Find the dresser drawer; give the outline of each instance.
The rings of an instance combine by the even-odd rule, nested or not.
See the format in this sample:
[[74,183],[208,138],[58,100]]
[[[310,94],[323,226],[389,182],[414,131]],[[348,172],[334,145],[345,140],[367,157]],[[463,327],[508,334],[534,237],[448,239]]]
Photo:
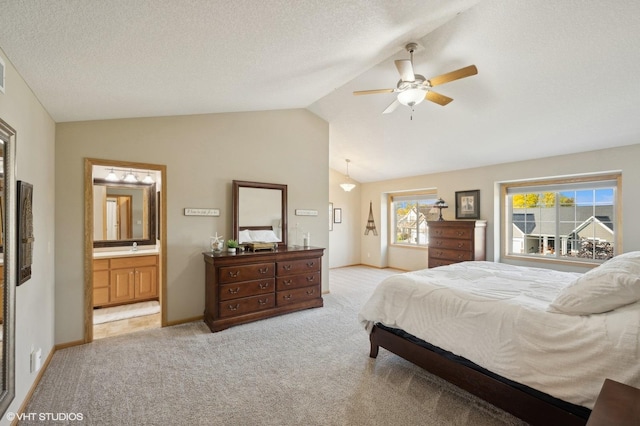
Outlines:
[[474,227],[464,227],[448,226],[450,227],[445,227],[433,229],[429,229],[430,236],[438,238],[444,238],[449,239],[453,238],[462,239],[469,239],[473,238],[474,234]]
[[271,278],[275,276],[275,272],[274,263],[261,263],[255,264],[237,266],[219,267],[219,283],[232,283],[244,281],[258,280],[265,278]]
[[290,275],[294,275],[301,274],[306,272],[315,271],[320,271],[321,266],[321,262],[320,258],[314,258],[310,259],[306,259],[289,261],[283,261],[277,262],[277,272],[279,276]]
[[219,300],[221,301],[263,294],[275,292],[275,278],[267,278],[267,279],[252,281],[220,285],[219,288],[220,293],[219,296]]
[[458,263],[458,261],[449,260],[433,258],[429,258],[428,263],[428,267],[430,268],[434,268],[439,266],[443,266],[451,264]]
[[258,311],[275,307],[275,302],[274,293],[263,295],[243,298],[226,301],[219,303],[219,315],[221,318],[241,315]]
[[429,248],[436,249],[442,248],[447,249],[451,249],[467,251],[472,251],[472,243],[470,240],[456,239],[432,238],[429,243]]
[[277,292],[277,306],[284,306],[300,302],[307,300],[318,298],[321,296],[320,286],[317,285],[312,286]]
[[277,280],[276,290],[280,291],[303,287],[321,283],[320,282],[320,272],[311,273],[299,275],[294,275],[282,277],[278,277]]
[[436,249],[429,247],[429,259],[434,258],[450,260],[457,262],[473,260],[474,257],[472,251],[466,251],[450,249]]

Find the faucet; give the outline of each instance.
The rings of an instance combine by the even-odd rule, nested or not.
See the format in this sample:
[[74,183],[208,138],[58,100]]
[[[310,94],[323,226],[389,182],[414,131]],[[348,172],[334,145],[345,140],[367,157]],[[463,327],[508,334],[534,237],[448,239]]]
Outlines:
[[133,242],[132,249],[132,251],[135,251],[133,252],[137,251],[137,242]]

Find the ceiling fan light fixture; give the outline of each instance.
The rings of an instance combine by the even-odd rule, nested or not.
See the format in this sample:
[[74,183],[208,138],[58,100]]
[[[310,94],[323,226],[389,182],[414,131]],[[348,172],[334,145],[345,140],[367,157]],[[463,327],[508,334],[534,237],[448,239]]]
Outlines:
[[426,93],[426,90],[418,88],[412,88],[401,92],[398,94],[397,99],[401,104],[407,106],[412,107],[424,101]]

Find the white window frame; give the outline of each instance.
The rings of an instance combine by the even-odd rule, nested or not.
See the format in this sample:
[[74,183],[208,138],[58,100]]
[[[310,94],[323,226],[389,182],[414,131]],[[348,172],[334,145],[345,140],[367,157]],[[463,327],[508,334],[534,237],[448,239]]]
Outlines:
[[561,255],[562,250],[556,250],[556,244],[560,244],[562,239],[559,232],[560,222],[557,214],[555,222],[555,233],[550,238],[554,243],[554,253],[513,253],[513,213],[510,195],[520,193],[555,192],[591,189],[613,188],[613,218],[611,218],[613,225],[613,255],[621,253],[622,228],[621,205],[621,173],[601,174],[576,176],[561,178],[551,178],[501,183],[501,213],[500,217],[502,234],[501,257],[508,259],[516,259],[540,262],[547,262],[571,264],[590,265],[596,266],[605,260],[603,260]]
[[[421,222],[416,222],[416,227],[415,231],[416,239],[416,243],[400,241],[397,241],[397,219],[396,215],[395,202],[406,201],[413,201],[417,202],[422,201],[431,201],[435,202],[438,198],[437,191],[433,189],[407,192],[390,193],[388,197],[389,225],[390,232],[389,235],[389,244],[392,246],[403,247],[424,248],[428,248],[428,228],[426,234],[421,239],[418,227]],[[427,217],[426,220],[437,218],[437,213],[433,213],[434,218]]]

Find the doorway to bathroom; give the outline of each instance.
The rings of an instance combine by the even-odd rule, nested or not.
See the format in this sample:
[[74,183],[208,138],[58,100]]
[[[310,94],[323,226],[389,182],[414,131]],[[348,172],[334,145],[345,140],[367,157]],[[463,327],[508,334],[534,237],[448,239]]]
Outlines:
[[166,325],[166,187],[166,165],[85,158],[85,299],[84,342],[90,342],[94,340],[152,328],[158,328]]

